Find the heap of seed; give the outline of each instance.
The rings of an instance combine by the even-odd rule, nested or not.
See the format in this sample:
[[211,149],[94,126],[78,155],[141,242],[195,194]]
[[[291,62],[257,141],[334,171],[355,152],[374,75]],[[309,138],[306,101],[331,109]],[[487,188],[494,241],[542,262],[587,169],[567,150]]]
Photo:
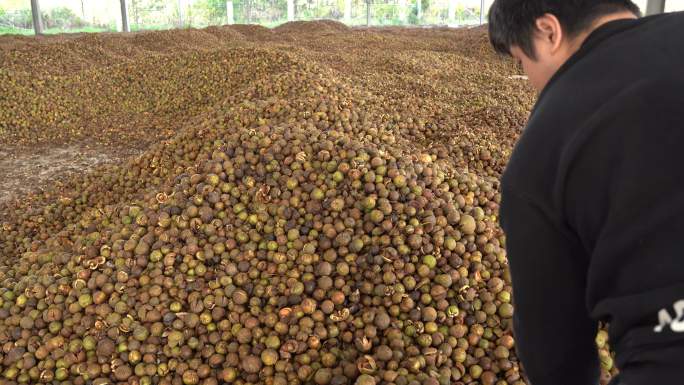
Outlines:
[[[0,69],[2,91],[16,96],[0,102],[5,131],[0,133],[0,140],[29,144],[89,140],[141,149],[139,155],[122,164],[106,165],[3,207],[0,235],[0,366],[5,383],[114,384],[389,384],[524,385],[511,330],[513,310],[504,236],[497,222],[499,199],[498,180],[533,97],[521,81],[510,78],[516,68],[476,47],[486,44],[483,31],[348,30],[332,22],[290,25],[254,37],[245,26],[164,33],[185,35],[180,43],[154,55],[141,54],[121,63],[96,62],[63,75],[42,71],[33,87],[26,72]],[[96,47],[106,53],[152,49],[155,33],[132,40],[115,35],[77,42],[56,42],[79,52]],[[212,30],[214,38],[199,49],[186,51],[188,44]],[[2,52],[19,63],[17,49]],[[226,41],[238,31],[244,38]],[[607,367],[610,354],[601,355]]]

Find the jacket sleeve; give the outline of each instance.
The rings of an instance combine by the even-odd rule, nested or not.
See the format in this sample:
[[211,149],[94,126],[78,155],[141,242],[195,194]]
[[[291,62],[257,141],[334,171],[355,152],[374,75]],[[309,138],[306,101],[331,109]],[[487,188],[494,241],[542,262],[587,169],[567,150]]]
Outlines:
[[577,239],[562,228],[540,207],[523,198],[517,193],[504,189],[500,213],[502,225],[506,233],[506,245],[513,284],[513,297],[515,308],[513,323],[518,355],[531,385],[593,385],[598,383],[599,373],[599,364],[595,340],[598,324],[589,317],[585,302],[587,258]]

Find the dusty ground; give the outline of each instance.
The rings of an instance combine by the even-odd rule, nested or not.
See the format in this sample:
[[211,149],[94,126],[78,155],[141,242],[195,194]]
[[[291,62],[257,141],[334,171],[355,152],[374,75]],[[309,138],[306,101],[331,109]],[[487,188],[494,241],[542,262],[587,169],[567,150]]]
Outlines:
[[61,146],[19,150],[15,148],[7,148],[0,150],[0,204],[19,198],[23,195],[48,188],[73,175],[86,172],[101,164],[119,161],[131,154],[121,152],[114,148],[104,148],[100,146],[92,146],[85,144],[73,144]]

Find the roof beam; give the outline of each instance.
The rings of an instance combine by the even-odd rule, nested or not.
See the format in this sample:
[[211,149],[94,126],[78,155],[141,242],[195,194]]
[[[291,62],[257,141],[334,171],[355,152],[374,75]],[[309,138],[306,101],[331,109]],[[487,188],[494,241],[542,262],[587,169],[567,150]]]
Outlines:
[[665,11],[665,1],[667,0],[648,0],[647,6],[646,13],[647,16],[664,13]]
[[485,15],[487,11],[485,8],[485,0],[481,0],[480,9],[480,25],[483,25],[485,21]]
[[122,25],[122,32],[130,32],[130,28],[129,24],[127,7],[126,0],[120,0],[121,11]]
[[42,17],[40,9],[39,0],[31,0],[31,6],[34,30],[36,35],[40,35],[43,34],[43,26]]
[[294,0],[287,0],[287,21],[294,21],[295,19],[295,7]]

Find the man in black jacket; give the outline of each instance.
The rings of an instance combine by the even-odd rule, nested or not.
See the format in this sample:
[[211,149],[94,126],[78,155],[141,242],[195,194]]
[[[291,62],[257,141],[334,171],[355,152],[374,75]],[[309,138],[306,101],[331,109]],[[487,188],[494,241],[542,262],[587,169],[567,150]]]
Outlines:
[[527,126],[518,143],[502,179],[501,223],[506,233],[516,309],[514,324],[518,354],[532,385],[595,385],[598,381],[599,368],[594,340],[599,320],[610,323],[610,341],[616,352],[616,363],[622,374],[614,382],[621,385],[684,384],[684,14],[669,14],[639,19],[639,8],[629,0],[495,0],[489,15],[490,38],[496,50],[516,57],[540,94]]

